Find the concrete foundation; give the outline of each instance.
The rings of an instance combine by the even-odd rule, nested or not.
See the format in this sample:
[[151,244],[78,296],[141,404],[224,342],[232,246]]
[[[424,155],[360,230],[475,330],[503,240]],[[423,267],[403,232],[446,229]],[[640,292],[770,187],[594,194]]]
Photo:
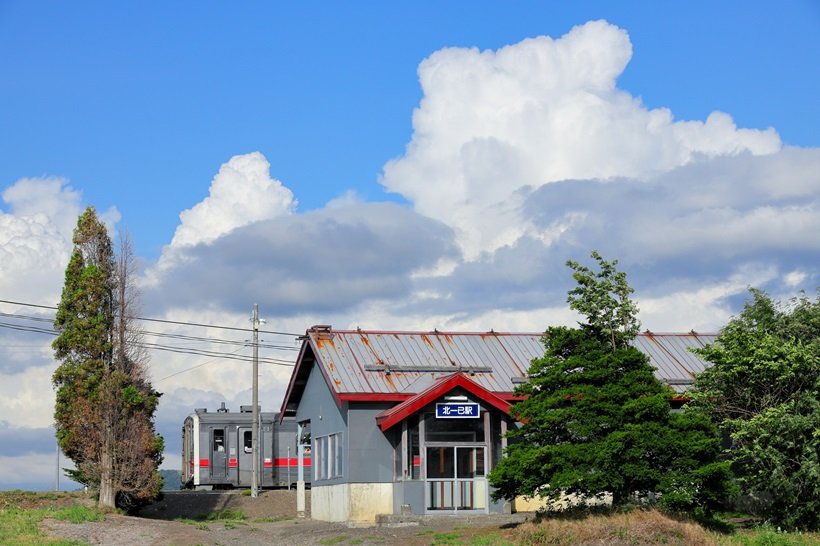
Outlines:
[[376,515],[381,514],[390,514],[393,510],[393,483],[353,483],[327,486],[314,486],[311,491],[311,518],[316,520],[332,522],[345,522],[351,525],[371,526],[376,524]]

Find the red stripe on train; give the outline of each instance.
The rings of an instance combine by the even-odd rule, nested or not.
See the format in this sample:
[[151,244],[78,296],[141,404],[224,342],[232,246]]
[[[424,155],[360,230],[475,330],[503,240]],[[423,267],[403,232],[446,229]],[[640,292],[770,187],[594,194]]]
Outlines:
[[[298,467],[298,458],[279,458],[275,459],[275,465],[278,467],[287,467],[289,466],[294,467]],[[305,457],[302,463],[306,466],[311,466],[311,458]]]
[[[263,466],[266,468],[270,468],[274,466],[281,467],[298,467],[298,458],[275,458],[275,463],[271,461],[264,461]],[[231,468],[235,468],[238,466],[236,458],[230,458],[227,465]],[[209,467],[209,459],[200,459],[200,467],[206,468]],[[311,458],[304,458],[303,462],[304,466],[311,466]]]

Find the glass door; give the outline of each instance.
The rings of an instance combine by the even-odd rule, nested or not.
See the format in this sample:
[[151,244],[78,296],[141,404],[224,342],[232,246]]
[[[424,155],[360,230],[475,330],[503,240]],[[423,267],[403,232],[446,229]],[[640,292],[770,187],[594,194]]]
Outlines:
[[485,448],[481,446],[464,446],[428,445],[426,451],[426,506],[428,511],[485,511],[487,507],[487,490],[485,474]]

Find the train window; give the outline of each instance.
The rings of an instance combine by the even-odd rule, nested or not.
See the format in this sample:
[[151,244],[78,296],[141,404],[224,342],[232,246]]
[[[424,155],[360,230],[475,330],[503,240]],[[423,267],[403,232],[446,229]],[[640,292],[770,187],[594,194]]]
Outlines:
[[217,429],[213,431],[213,452],[225,452],[224,437],[225,429]]
[[252,431],[245,431],[243,439],[244,453],[252,453]]

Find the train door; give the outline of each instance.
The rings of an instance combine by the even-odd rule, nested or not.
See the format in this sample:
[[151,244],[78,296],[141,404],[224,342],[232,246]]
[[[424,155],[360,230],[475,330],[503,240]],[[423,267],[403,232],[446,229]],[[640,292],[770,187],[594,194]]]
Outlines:
[[252,444],[252,431],[251,427],[238,427],[238,452],[237,456],[238,464],[238,486],[252,486],[253,463]]
[[210,474],[213,482],[223,481],[227,479],[227,440],[225,428],[212,428],[210,432],[210,441],[211,451],[210,456],[211,460],[210,469]]

